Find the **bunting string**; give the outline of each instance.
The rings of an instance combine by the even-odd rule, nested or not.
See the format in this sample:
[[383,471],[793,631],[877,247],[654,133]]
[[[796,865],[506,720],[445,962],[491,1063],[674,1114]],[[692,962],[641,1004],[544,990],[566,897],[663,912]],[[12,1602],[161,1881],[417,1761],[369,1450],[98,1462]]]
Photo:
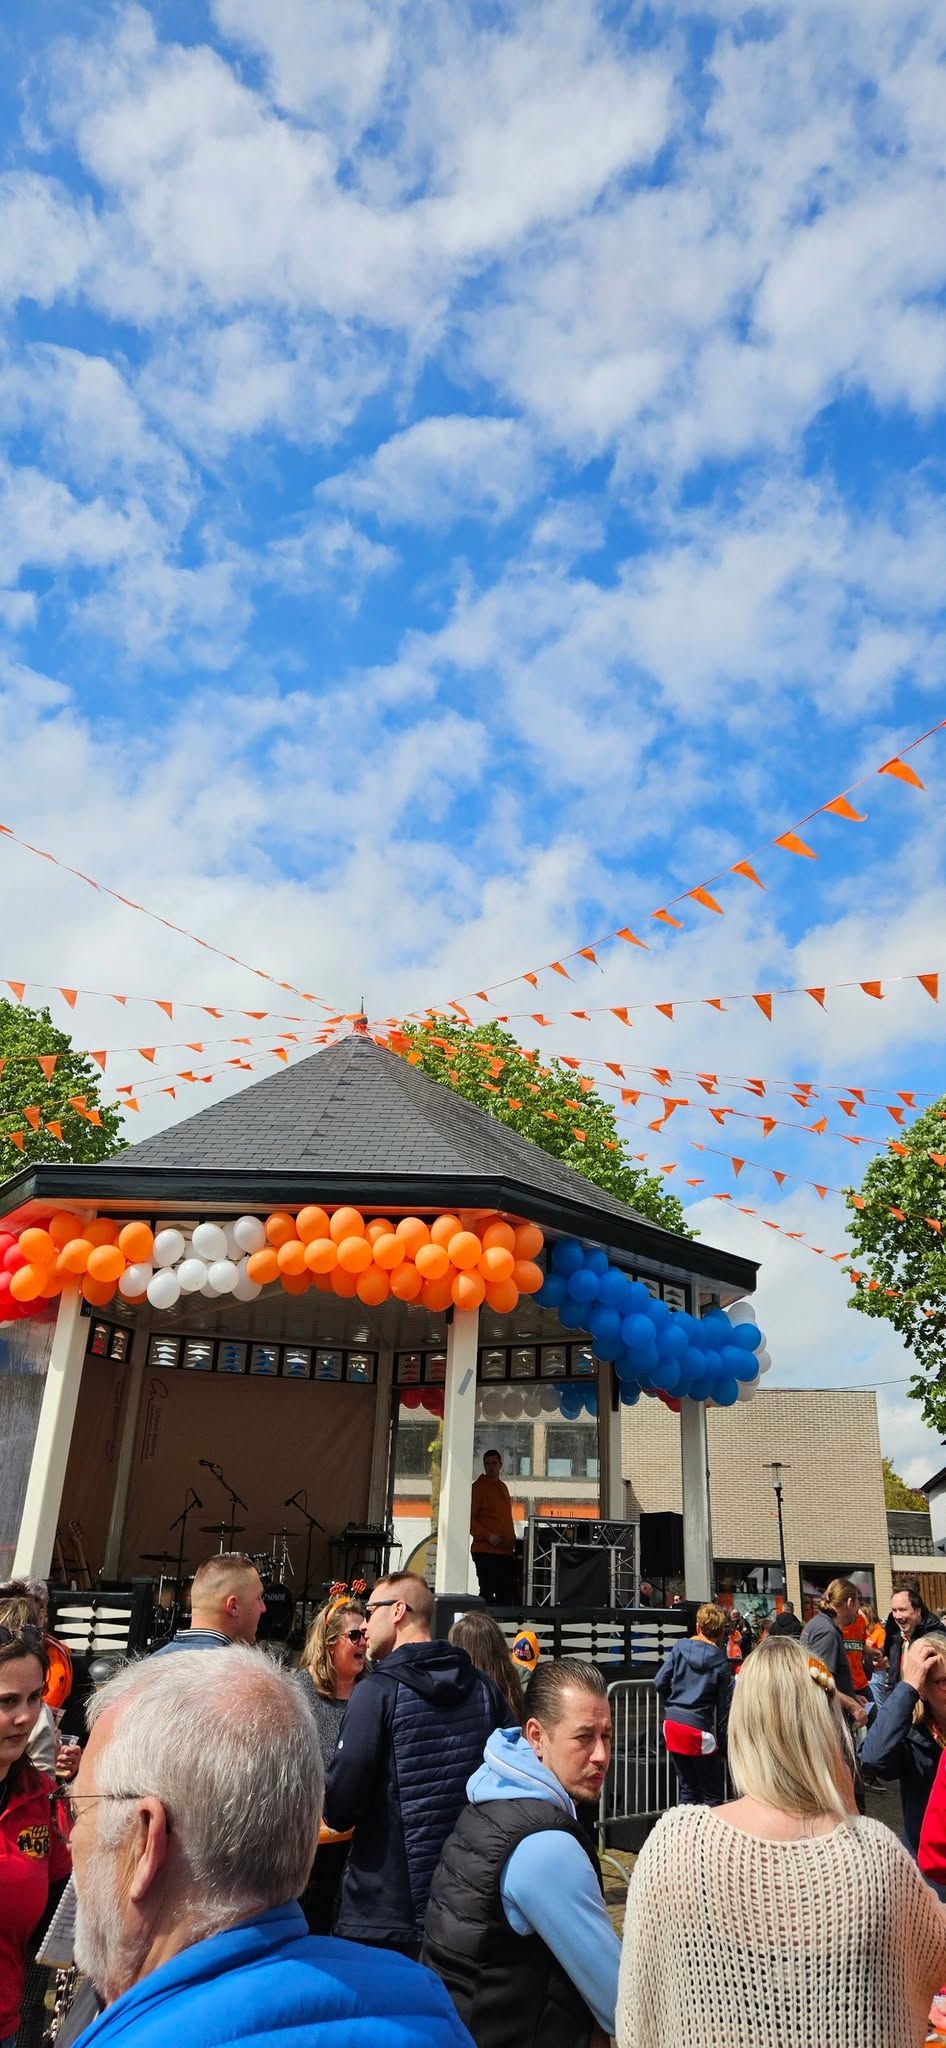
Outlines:
[[[830,1196],[844,1201],[851,1200],[853,1207],[859,1211],[870,1209],[882,1210],[896,1220],[922,1223],[936,1235],[942,1235],[945,1226],[943,1220],[912,1210],[906,1210],[875,1197],[866,1198],[852,1190],[813,1181],[783,1169],[774,1168],[769,1164],[728,1153],[720,1149],[689,1138],[684,1141],[691,1150],[726,1160],[737,1179],[746,1168],[770,1175],[780,1190],[787,1180],[796,1186],[813,1188],[821,1201]],[[942,1171],[946,1170],[946,1153],[923,1148],[925,1155]],[[688,1188],[695,1189],[706,1186],[703,1178],[686,1176],[685,1183]],[[669,1162],[656,1169],[666,1176],[672,1175],[677,1169],[678,1162]],[[646,1153],[636,1153],[632,1156],[639,1161],[650,1157]],[[638,1129],[646,1128],[635,1120],[624,1118],[624,1123],[635,1123]]]
[[[528,1020],[550,1029],[557,1019],[567,1017],[588,1022],[595,1016],[613,1016],[625,1026],[630,1026],[630,1012],[653,1011],[673,1022],[677,1010],[705,1006],[725,1015],[727,1003],[752,1002],[769,1022],[773,1021],[773,1005],[776,998],[806,994],[823,1010],[827,1009],[827,995],[841,990],[858,989],[871,1000],[882,1001],[888,989],[915,981],[935,1003],[939,1001],[940,971],[906,973],[812,985],[787,985],[764,991],[730,992],[719,995],[677,998],[654,1002],[634,1001],[619,1005],[593,1005],[585,1008],[541,1013],[522,1011],[499,1014],[492,1020],[503,1025]],[[407,1021],[425,1025],[428,1019],[447,1019],[474,1027],[474,1019],[459,1004],[406,1012]]]
[[[903,758],[946,728],[946,718],[902,746],[898,753],[833,797],[810,810],[803,817],[732,864],[674,896],[648,913],[648,919],[675,931],[685,929],[685,921],[671,912],[692,903],[709,913],[724,915],[723,907],[711,892],[733,875],[762,890],[766,888],[753,863],[761,859],[772,849],[810,860],[818,859],[815,850],[801,836],[801,830],[822,815],[850,823],[865,823],[869,813],[857,810],[850,800],[852,795],[874,783],[875,777],[884,776],[921,791],[925,786],[913,767]],[[649,951],[647,941],[625,925],[538,967],[516,974],[471,993],[471,998],[488,1004],[495,992],[523,980],[537,988],[540,977],[551,972],[567,980],[573,979],[565,963],[585,962],[597,968],[599,951],[618,941]],[[449,1007],[461,1007],[452,998]]]
[[[195,1010],[219,1020],[227,1016],[239,1016],[268,1022],[311,1023],[311,1016],[295,1013],[281,1013],[264,1010],[252,1010],[231,1004],[216,1005],[177,997],[170,998],[44,983],[30,978],[14,978],[0,977],[0,985],[9,989],[18,1005],[24,1001],[27,990],[60,996],[70,1010],[75,1010],[78,998],[91,998],[111,1001],[124,1008],[131,1003],[158,1007],[170,1019],[180,1010]],[[325,1027],[356,1021],[361,1012],[345,1013],[333,1012],[323,1020]],[[310,1001],[322,1001],[314,997],[306,997]]]

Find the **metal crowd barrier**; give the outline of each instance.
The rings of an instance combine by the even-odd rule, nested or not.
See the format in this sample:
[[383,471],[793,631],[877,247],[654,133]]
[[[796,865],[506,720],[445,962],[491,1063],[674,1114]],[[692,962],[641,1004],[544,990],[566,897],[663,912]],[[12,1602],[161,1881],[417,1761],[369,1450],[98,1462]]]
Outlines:
[[676,1801],[676,1780],[661,1736],[662,1712],[660,1700],[649,1679],[617,1681],[608,1688],[613,1728],[611,1765],[600,1796],[598,1820],[599,1840],[603,1854],[610,1849],[638,1851],[656,1819]]

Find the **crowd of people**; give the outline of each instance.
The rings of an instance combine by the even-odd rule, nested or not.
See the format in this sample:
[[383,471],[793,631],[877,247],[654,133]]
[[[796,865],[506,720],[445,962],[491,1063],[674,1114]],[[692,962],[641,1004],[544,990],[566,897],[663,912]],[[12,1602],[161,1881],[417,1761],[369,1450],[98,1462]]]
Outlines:
[[[705,1602],[655,1678],[679,1801],[653,1828],[631,1875],[621,1944],[605,1905],[593,1823],[611,1758],[611,1712],[605,1675],[578,1659],[540,1660],[524,1684],[489,1608],[473,1609],[436,1639],[431,1591],[411,1573],[380,1578],[362,1602],[343,1594],[314,1617],[297,1670],[254,1644],[264,1597],[252,1559],[215,1557],[194,1578],[191,1624],[156,1652],[111,1672],[87,1703],[85,1746],[64,1743],[57,1724],[64,1657],[44,1626],[41,1587],[0,1592],[0,2048],[15,2048],[27,1955],[72,1871],[81,1993],[58,2034],[58,2048],[160,2048],[237,2048],[279,2034],[284,2048],[310,2035],[338,2048],[607,2048],[656,2048],[831,2043],[911,2048],[925,2039],[931,2005],[946,1971],[946,1632],[909,1588],[879,1640],[876,1616],[853,1630],[855,1587],[835,1581],[804,1631],[786,1611],[735,1664],[731,1613]],[[862,1776],[872,1771],[901,1781],[905,1839],[860,1812]]]

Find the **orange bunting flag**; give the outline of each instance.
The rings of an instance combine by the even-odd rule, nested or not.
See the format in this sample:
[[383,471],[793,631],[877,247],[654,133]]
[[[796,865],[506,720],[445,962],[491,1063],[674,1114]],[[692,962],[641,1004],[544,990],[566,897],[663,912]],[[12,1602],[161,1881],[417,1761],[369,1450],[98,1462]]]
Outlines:
[[772,995],[769,993],[753,993],[753,1000],[769,1021],[771,1021],[772,1015]]
[[32,1105],[22,1108],[22,1113],[34,1132],[38,1130],[41,1119],[41,1110],[39,1106]]
[[823,1134],[827,1129],[828,1121],[825,1115],[807,1128],[812,1132],[816,1134]]
[[626,942],[648,951],[647,943],[642,941],[627,928],[623,928],[617,932],[616,936]]
[[946,1154],[941,1154],[930,1150],[928,1155],[934,1164],[935,1164],[941,1169],[946,1168]]
[[824,1200],[828,1191],[827,1187],[815,1184],[815,1190],[821,1200]]
[[909,1156],[909,1148],[903,1143],[895,1139],[888,1139],[888,1149],[900,1156],[905,1157]]
[[85,1113],[87,1105],[87,1099],[84,1095],[71,1098],[68,1098],[69,1105],[80,1115]]
[[206,1013],[218,1020],[222,1019],[224,1013],[222,1010],[209,1006],[203,1005],[202,1007]]
[[535,989],[538,987],[538,977],[535,973],[527,972],[521,977]]
[[844,1113],[850,1117],[856,1115],[856,1103],[852,1100],[848,1100],[842,1097],[838,1097],[838,1106]]
[[569,1014],[574,1017],[583,1021],[590,1021],[590,1013],[582,1010],[572,1010]]
[[777,1127],[778,1120],[770,1116],[765,1116],[760,1119],[761,1129],[763,1138],[768,1138],[773,1130]]
[[170,1001],[162,999],[153,999],[155,1006],[165,1013],[170,1021],[173,1021],[173,1005]]
[[703,999],[707,1006],[712,1007],[721,1013],[725,1013],[724,1005],[721,999],[717,998],[708,998]]
[[731,867],[730,872],[744,877],[761,889],[765,888],[754,868],[748,860],[741,860]]
[[21,1131],[7,1133],[8,1140],[12,1143],[22,1152],[24,1148],[25,1138],[25,1134]]
[[520,1110],[522,1107],[522,1102],[521,1098],[508,1098],[508,1106],[513,1110]]
[[858,1210],[864,1210],[866,1207],[866,1201],[864,1197],[858,1194],[852,1193],[851,1200],[853,1207]]
[[860,987],[865,994],[877,1000],[883,1000],[883,989],[880,981],[860,982]]
[[674,1005],[671,1003],[657,1003],[654,1007],[662,1014],[664,1014],[669,1020],[673,1021],[674,1013]]
[[574,1070],[578,1069],[581,1063],[577,1058],[563,1054],[559,1056],[561,1063]]
[[37,1055],[37,1061],[47,1081],[52,1079],[58,1060],[58,1055]]
[[711,1094],[715,1093],[718,1085],[717,1077],[709,1074],[701,1074],[697,1076],[699,1084],[707,1094]]
[[555,972],[564,978],[570,979],[572,978],[562,963],[558,961],[549,962],[550,970]]
[[151,1063],[154,1063],[156,1047],[145,1047],[141,1046],[137,1048],[138,1055]]
[[64,1142],[62,1127],[59,1120],[53,1120],[45,1124],[44,1128],[48,1132],[59,1142]]
[[765,1084],[760,1078],[747,1077],[745,1084],[746,1089],[758,1097],[764,1097],[765,1093]]
[[74,1008],[77,1000],[78,990],[70,988],[60,988],[59,993],[70,1008]]
[[745,1164],[745,1160],[741,1158],[732,1157],[731,1161],[734,1177],[738,1177],[742,1170]]
[[591,947],[578,949],[579,957],[585,958],[592,964],[598,965],[596,952]]
[[803,857],[814,859],[817,857],[813,850],[793,831],[788,831],[773,840],[772,844],[781,849]]
[[665,923],[673,928],[682,929],[683,927],[682,921],[672,917],[667,909],[662,908],[655,911],[651,914],[654,919]]
[[542,1013],[533,1013],[531,1020],[543,1027],[551,1028],[551,1020]]
[[936,1220],[929,1217],[923,1218],[932,1231],[938,1234],[942,1234],[942,1224]]
[[16,1002],[22,1002],[25,992],[26,984],[22,982],[17,982],[8,980],[6,984],[13,994]]
[[825,1008],[825,999],[826,991],[824,987],[809,987],[804,991],[823,1008]]
[[773,1179],[775,1180],[780,1189],[783,1185],[787,1176],[785,1172],[779,1170],[771,1169]]
[[937,972],[928,974],[918,974],[916,978],[918,982],[935,1002],[939,1000],[939,976]]
[[626,1105],[629,1104],[636,1105],[640,1100],[640,1091],[627,1087],[623,1087],[620,1092],[622,1104]]
[[887,774],[921,790],[925,787],[912,767],[896,756],[877,770],[877,774]]
[[837,816],[846,820],[854,822],[865,822],[869,814],[857,812],[851,804],[846,796],[840,795],[830,802],[821,807],[825,814]]
[[172,1099],[176,1099],[176,1088],[173,1086],[169,1086],[159,1091],[169,1095]]
[[897,1220],[906,1221],[906,1213],[901,1209],[894,1206],[889,1206],[888,1213]]
[[733,1113],[732,1109],[728,1108],[710,1106],[709,1113],[720,1127],[724,1127],[724,1122],[725,1118]]
[[[134,1097],[129,1095],[125,1099],[123,1106],[124,1107],[135,1112],[139,1112],[139,1103]],[[46,1127],[51,1129],[51,1126]]]
[[103,1072],[105,1071],[107,1056],[107,1052],[104,1048],[98,1051],[90,1051],[89,1055],[100,1067]]
[[285,1063],[288,1063],[289,1054],[283,1046],[275,1046],[269,1049],[270,1054],[279,1058]]
[[611,1008],[611,1013],[628,1028],[632,1028],[627,1007],[620,1006]]
[[709,910],[720,915],[724,914],[721,905],[717,902],[706,888],[701,885],[688,891],[687,895]]
[[127,1004],[127,997],[122,994],[117,994],[113,993],[110,998],[117,1002],[120,1006],[125,1007]]
[[606,1068],[620,1078],[624,1079],[624,1069],[619,1063],[607,1061],[604,1064]]
[[586,1134],[584,1130],[577,1128],[573,1128],[572,1134],[575,1140],[583,1145],[586,1141]]
[[897,1105],[888,1105],[885,1105],[887,1112],[897,1125],[902,1125],[905,1112],[903,1108]]

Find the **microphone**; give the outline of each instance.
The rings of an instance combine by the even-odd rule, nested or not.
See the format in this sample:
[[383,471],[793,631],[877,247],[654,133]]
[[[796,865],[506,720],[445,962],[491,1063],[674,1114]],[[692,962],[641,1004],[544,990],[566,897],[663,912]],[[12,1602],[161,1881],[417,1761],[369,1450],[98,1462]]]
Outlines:
[[201,1498],[197,1496],[195,1490],[191,1487],[191,1492],[193,1497],[192,1504],[197,1506],[198,1508],[202,1509],[203,1505]]
[[296,1505],[298,1501],[298,1496],[301,1489],[300,1489],[292,1496],[287,1498],[283,1503],[285,1506]]
[[216,1474],[218,1468],[213,1461],[210,1461],[202,1458],[198,1460],[200,1466],[210,1470]]

